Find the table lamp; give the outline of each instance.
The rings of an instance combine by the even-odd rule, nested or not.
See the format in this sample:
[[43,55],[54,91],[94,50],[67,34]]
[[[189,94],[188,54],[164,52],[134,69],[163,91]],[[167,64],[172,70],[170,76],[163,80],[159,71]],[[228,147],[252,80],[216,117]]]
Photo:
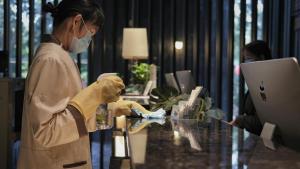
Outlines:
[[[138,64],[137,61],[140,60],[148,59],[149,54],[148,49],[147,29],[145,28],[124,28],[123,30],[123,34],[122,53],[122,57],[129,60],[129,70],[130,70],[134,67],[132,66]],[[133,80],[134,79],[130,78],[130,84],[133,84]]]
[[138,60],[148,59],[149,54],[148,51],[148,47],[147,32],[146,28],[124,28],[123,31],[123,35],[122,52],[122,56],[124,59],[128,59],[135,62]]

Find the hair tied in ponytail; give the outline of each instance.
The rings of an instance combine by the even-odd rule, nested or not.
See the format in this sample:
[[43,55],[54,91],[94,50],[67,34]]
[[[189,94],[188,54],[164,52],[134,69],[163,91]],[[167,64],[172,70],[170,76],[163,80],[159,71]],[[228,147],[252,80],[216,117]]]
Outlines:
[[51,13],[51,16],[54,17],[56,16],[58,12],[58,8],[55,6],[50,2],[49,2],[45,5],[44,6],[43,11]]

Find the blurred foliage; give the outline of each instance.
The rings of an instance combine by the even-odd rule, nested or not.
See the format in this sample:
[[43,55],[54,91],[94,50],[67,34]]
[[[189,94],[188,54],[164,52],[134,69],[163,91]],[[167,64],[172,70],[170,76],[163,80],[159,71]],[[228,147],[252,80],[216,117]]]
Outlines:
[[169,111],[171,111],[173,105],[175,105],[180,101],[185,99],[189,96],[185,95],[180,95],[180,94],[175,88],[169,87],[164,87],[162,88],[156,88],[151,91],[150,96],[150,109],[151,111],[155,111],[161,108],[162,108],[168,112]]
[[150,65],[146,63],[142,63],[138,64],[134,64],[131,69],[133,83],[140,84],[145,84],[149,81],[150,77]]

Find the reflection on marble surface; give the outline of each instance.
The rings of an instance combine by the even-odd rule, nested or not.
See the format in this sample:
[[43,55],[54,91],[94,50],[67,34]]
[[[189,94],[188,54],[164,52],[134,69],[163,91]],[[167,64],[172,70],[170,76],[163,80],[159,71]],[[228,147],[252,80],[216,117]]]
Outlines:
[[[144,129],[134,133],[135,135],[140,133],[143,137],[132,137],[133,135],[129,133],[129,145],[131,154],[139,154],[139,159],[131,157],[132,168],[141,169],[151,169],[155,168],[166,169],[179,169],[208,168],[257,168],[261,169],[268,168],[300,168],[300,154],[282,146],[275,151],[268,149],[264,146],[262,141],[259,137],[215,119],[210,119],[205,122],[198,122],[194,120],[172,121],[168,118],[164,125],[153,123]],[[133,123],[136,120],[129,120],[129,123]],[[133,146],[143,146],[138,148]]]
[[194,123],[191,123],[191,120],[171,120],[172,128],[176,134],[177,132],[178,134],[178,138],[174,137],[175,141],[180,142],[180,137],[184,137],[188,139],[190,143],[191,148],[196,150],[201,151],[202,149],[199,143],[201,141],[197,140],[200,137],[197,137],[198,132],[198,128],[196,124],[197,124],[197,121],[194,121]]
[[131,140],[131,144],[130,149],[131,147],[131,153],[130,155],[132,160],[135,161],[136,164],[144,164],[145,162],[146,153],[147,145],[147,128],[145,128],[143,129],[137,133],[129,134],[129,140]]
[[115,157],[125,157],[125,147],[126,149],[125,142],[125,137],[123,136],[115,136],[114,139],[115,149],[114,147],[115,151]]
[[165,118],[153,119],[140,118],[133,120],[129,122],[128,122],[127,126],[128,124],[128,133],[132,134],[140,132],[140,130],[144,129],[145,128],[149,125],[155,123],[160,124],[158,125],[163,125],[165,122]]

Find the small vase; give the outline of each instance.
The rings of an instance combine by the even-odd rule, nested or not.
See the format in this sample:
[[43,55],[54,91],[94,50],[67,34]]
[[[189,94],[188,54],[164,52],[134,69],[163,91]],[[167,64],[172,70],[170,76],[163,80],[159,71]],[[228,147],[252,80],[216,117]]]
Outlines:
[[96,126],[97,130],[104,130],[111,129],[113,126],[113,119],[112,114],[107,108],[107,104],[103,104],[99,105],[96,111]]

